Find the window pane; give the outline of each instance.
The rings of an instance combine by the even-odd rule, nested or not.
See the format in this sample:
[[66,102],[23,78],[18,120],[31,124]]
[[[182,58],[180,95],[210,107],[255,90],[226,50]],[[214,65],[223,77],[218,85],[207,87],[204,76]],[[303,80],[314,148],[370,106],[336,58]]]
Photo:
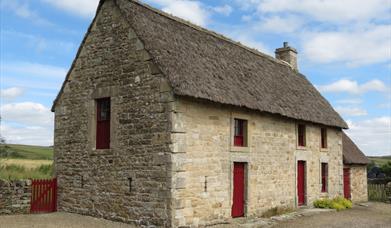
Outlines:
[[321,128],[321,148],[327,148],[327,129],[325,128]]
[[247,144],[247,120],[239,119],[234,119],[234,146],[246,146]]
[[301,124],[299,124],[298,127],[298,144],[299,146],[303,146],[304,148],[305,144],[305,125]]
[[100,99],[96,99],[97,111],[96,109],[97,114],[96,133],[96,149],[109,149],[110,147],[110,110],[111,106],[110,102],[110,98],[104,98]]
[[98,120],[101,121],[109,120],[110,118],[110,100],[109,98],[105,98],[103,99],[99,99],[98,102],[98,109],[99,111],[98,116]]

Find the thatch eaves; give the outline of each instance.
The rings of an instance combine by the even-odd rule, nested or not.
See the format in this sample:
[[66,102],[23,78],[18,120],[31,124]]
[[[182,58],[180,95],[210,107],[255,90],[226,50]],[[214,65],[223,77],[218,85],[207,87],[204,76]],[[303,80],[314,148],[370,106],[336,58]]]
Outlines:
[[145,48],[150,54],[153,60],[170,83],[175,94],[179,96],[187,96],[224,104],[232,105],[279,115],[290,118],[341,128],[347,128],[347,124],[332,107],[329,103],[303,75],[295,71],[287,64],[279,60],[233,41],[223,36],[200,27],[136,1],[130,0],[114,0],[125,18],[143,43]]
[[342,133],[343,154],[343,160],[344,164],[348,164],[348,165],[352,164],[357,165],[365,165],[369,163],[369,160],[364,154],[351,139],[347,136],[345,132]]

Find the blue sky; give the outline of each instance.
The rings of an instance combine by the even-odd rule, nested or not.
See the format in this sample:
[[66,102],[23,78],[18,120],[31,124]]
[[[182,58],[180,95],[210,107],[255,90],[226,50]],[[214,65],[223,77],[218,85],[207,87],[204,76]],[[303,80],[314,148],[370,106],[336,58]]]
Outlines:
[[[347,132],[367,155],[391,155],[391,0],[363,0],[358,5],[356,0],[218,0],[214,1],[144,0],[148,4],[212,30],[273,56],[275,48],[281,47],[285,40],[299,51],[299,68],[329,101],[348,123],[350,128]],[[0,72],[1,108],[1,134],[10,143],[53,145],[53,115],[50,111],[51,105],[71,64],[80,43],[94,14],[98,0],[67,0],[0,0],[1,20]]]

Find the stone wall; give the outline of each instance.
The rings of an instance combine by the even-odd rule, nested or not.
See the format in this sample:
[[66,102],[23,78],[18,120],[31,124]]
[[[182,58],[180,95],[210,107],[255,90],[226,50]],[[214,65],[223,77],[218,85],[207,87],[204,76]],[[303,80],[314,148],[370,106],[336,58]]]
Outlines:
[[[307,148],[297,148],[296,143],[296,121],[284,118],[207,102],[196,101],[192,99],[179,98],[176,102],[173,123],[178,128],[172,136],[174,144],[173,163],[173,187],[174,226],[196,225],[204,225],[225,220],[231,218],[232,192],[232,176],[233,162],[247,162],[247,184],[245,212],[246,216],[261,216],[263,212],[273,207],[296,207],[296,168],[297,160],[305,160],[307,164],[306,168],[307,182],[307,205],[311,206],[314,200],[321,197],[333,197],[342,194],[343,189],[342,174],[342,153],[341,130],[328,127],[328,150],[320,150],[320,126],[312,124],[307,124]],[[234,116],[248,120],[249,147],[244,149],[232,147],[232,124]],[[329,166],[328,193],[321,193],[321,179],[320,162],[327,162]]]
[[353,202],[364,202],[368,201],[368,194],[367,189],[368,191],[367,182],[367,169],[365,165],[359,165],[355,166],[351,165],[346,167],[350,167],[350,171],[351,189],[351,198]]
[[[58,210],[67,211],[131,223],[142,226],[169,227],[171,222],[170,199],[171,180],[170,175],[170,138],[169,103],[172,99],[170,89],[152,61],[142,42],[123,18],[119,10],[113,1],[105,0],[74,63],[73,69],[55,108],[55,129],[54,150],[55,170],[58,180]],[[110,149],[95,150],[96,115],[95,98],[111,97],[111,136]]]
[[31,180],[15,180],[9,181],[0,179],[0,214],[11,214],[30,213],[31,186]]

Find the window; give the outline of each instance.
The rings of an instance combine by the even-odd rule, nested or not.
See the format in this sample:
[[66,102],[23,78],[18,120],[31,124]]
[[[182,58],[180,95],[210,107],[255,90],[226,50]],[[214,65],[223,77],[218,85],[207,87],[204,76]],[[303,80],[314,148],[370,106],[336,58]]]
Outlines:
[[327,188],[328,170],[328,164],[326,163],[321,163],[321,192],[326,192],[328,191]]
[[110,114],[111,109],[110,98],[102,98],[96,100],[96,107],[97,107],[96,111],[97,115],[96,132],[96,149],[109,149],[110,147]]
[[234,118],[234,146],[242,147],[246,147],[247,145],[247,120],[239,119]]
[[298,124],[298,146],[303,147],[307,146],[306,145],[306,128],[304,124]]
[[321,128],[321,148],[327,148],[327,128]]

